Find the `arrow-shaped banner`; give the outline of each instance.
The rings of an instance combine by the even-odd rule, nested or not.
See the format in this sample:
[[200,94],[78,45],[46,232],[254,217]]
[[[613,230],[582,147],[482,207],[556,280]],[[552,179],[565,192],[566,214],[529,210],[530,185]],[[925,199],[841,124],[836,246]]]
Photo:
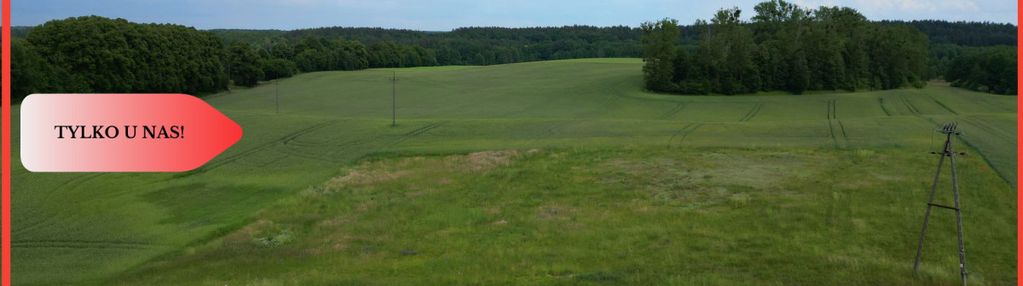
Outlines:
[[21,161],[25,168],[34,172],[180,172],[196,169],[241,139],[242,131],[240,126],[202,100],[186,94],[33,94],[24,99],[21,105]]

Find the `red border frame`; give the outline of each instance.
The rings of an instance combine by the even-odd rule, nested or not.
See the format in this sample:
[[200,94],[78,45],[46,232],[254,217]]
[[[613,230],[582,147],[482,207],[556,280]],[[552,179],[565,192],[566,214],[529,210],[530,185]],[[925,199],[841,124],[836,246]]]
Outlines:
[[[1020,226],[1020,217],[1023,216],[1023,210],[1019,210],[1019,206],[1023,204],[1023,199],[1019,194],[1020,185],[1018,181],[1020,177],[1023,177],[1023,171],[1018,168],[1019,165],[1023,164],[1023,157],[1020,156],[1023,151],[1020,144],[1023,139],[1023,126],[1020,126],[1020,122],[1023,121],[1023,114],[1020,113],[1020,109],[1023,109],[1023,105],[1019,100],[1019,91],[1017,87],[1017,175],[1017,184],[1016,188],[1017,192],[1017,286],[1021,281],[1019,275],[1022,269],[1020,264],[1023,260],[1020,259],[1021,253],[1021,247],[1023,243],[1020,243],[1020,238],[1023,233],[1023,227]],[[1017,57],[1023,49],[1021,46],[1023,46],[1023,32],[1019,28],[1020,19],[1020,15],[1023,10],[1019,5],[1020,1],[1017,1]],[[1023,68],[1023,64],[1017,58],[1017,86],[1023,83],[1023,75],[1019,73]]]
[[[2,107],[0,111],[2,115],[2,127],[2,156],[2,181],[0,202],[2,209],[2,224],[0,236],[2,243],[0,250],[0,276],[0,285],[5,286],[11,285],[11,208],[10,204],[11,200],[11,89],[10,45],[11,35],[10,27],[11,9],[10,0],[2,0],[2,43]],[[1020,238],[1023,234],[1023,228],[1020,224],[1020,218],[1023,212],[1018,206],[1023,205],[1023,197],[1019,196],[1019,183],[1017,183],[1017,283],[1021,283],[1019,276],[1023,259],[1019,259],[1023,251],[1023,243],[1020,243]],[[1023,165],[1023,149],[1019,143],[1023,140],[1023,128],[1020,124],[1023,119],[1023,113],[1018,113],[1023,107],[1017,96],[1017,166]],[[1017,29],[1017,55],[1023,51],[1023,31]],[[1023,62],[1017,61],[1017,67],[1018,85],[1023,84]],[[1020,14],[1023,14],[1023,8],[1018,5],[1020,1],[1017,1],[1017,27],[1019,27]],[[1017,178],[1023,177],[1023,170],[1018,169]]]
[[2,269],[2,286],[11,286],[11,178],[11,73],[10,52],[11,30],[11,9],[10,0],[2,0],[2,98],[2,138],[2,147],[4,151],[2,157],[2,204],[2,235],[2,258],[0,262]]

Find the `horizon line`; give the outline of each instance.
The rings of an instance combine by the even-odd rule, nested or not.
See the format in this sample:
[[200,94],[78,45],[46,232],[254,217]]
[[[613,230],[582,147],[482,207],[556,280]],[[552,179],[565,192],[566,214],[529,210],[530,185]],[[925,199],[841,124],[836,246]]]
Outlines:
[[[317,29],[332,28],[369,29],[398,30],[420,32],[452,32],[459,29],[472,28],[490,28],[513,29],[548,28],[581,27],[610,28],[618,27],[639,28],[639,25],[628,25],[624,24],[599,26],[601,25],[580,24],[524,26],[464,26],[453,28],[449,30],[421,30],[409,28],[388,27],[376,26],[325,26],[298,28],[291,29],[269,28],[200,28],[193,25],[189,25],[169,22],[153,22],[135,21],[120,17],[110,17],[92,14],[94,15],[89,15],[73,16],[60,19],[52,19],[40,24],[30,25],[11,25],[12,28],[32,28],[40,26],[52,21],[56,21],[65,20],[73,18],[94,16],[112,19],[121,19],[129,22],[138,24],[177,25],[206,31],[223,30],[271,31],[289,32],[293,31]],[[907,22],[905,23],[931,21],[940,22],[970,24],[983,24],[1006,25],[1018,27],[1017,23],[1006,22],[966,20],[956,20],[932,19],[914,19],[910,20],[888,19],[872,20],[874,19],[867,19],[868,22]],[[696,24],[680,24],[680,26],[693,26]],[[744,23],[751,23],[745,19]],[[670,17],[663,17],[662,19],[668,18],[675,19]],[[657,21],[658,19],[649,21]]]

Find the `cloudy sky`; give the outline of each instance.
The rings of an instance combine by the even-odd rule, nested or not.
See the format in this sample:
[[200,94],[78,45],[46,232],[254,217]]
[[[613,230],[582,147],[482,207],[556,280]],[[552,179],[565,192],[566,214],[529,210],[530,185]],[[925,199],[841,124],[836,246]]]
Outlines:
[[[744,17],[749,18],[756,0],[710,1],[620,0],[600,1],[574,0],[565,1],[545,0],[490,1],[486,0],[442,0],[434,1],[412,0],[98,0],[90,1],[68,0],[12,0],[12,24],[16,26],[37,25],[53,19],[61,19],[72,16],[95,15],[126,19],[137,22],[177,23],[203,29],[218,28],[288,29],[330,26],[361,26],[440,31],[467,26],[500,26],[504,27],[553,26],[580,24],[601,26],[618,25],[638,26],[640,22],[667,17],[675,18],[684,23],[707,18],[718,8],[736,6],[745,11]],[[792,2],[805,6],[847,6],[855,8],[872,20],[889,19],[936,19],[1017,23],[1017,1],[993,0],[793,0]]]

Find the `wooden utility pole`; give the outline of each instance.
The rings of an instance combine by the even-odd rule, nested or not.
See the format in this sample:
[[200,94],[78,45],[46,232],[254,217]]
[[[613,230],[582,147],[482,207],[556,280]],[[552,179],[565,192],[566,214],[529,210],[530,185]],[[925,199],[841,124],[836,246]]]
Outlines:
[[279,114],[279,79],[275,79],[274,81],[275,85],[275,101],[276,113]]
[[[967,285],[967,278],[968,274],[965,253],[963,226],[962,221],[956,165],[956,156],[963,154],[958,154],[953,150],[952,141],[953,136],[960,135],[956,123],[950,123],[945,125],[938,132],[945,134],[946,138],[943,149],[940,153],[933,152],[940,155],[937,171],[934,177],[928,201],[923,224],[919,239],[914,266],[914,272],[918,272],[922,257],[923,244],[930,214],[933,207],[955,210],[958,242],[959,267],[962,285]],[[940,176],[945,158],[949,159],[950,165],[952,190],[954,205],[950,206],[935,204],[934,200]]]
[[231,66],[229,62],[226,66],[227,74],[228,78],[227,91],[230,93],[232,93],[231,87],[232,81]]
[[391,78],[392,84],[392,127],[396,127],[396,84],[397,80],[396,76],[396,72],[392,72],[392,80]]

